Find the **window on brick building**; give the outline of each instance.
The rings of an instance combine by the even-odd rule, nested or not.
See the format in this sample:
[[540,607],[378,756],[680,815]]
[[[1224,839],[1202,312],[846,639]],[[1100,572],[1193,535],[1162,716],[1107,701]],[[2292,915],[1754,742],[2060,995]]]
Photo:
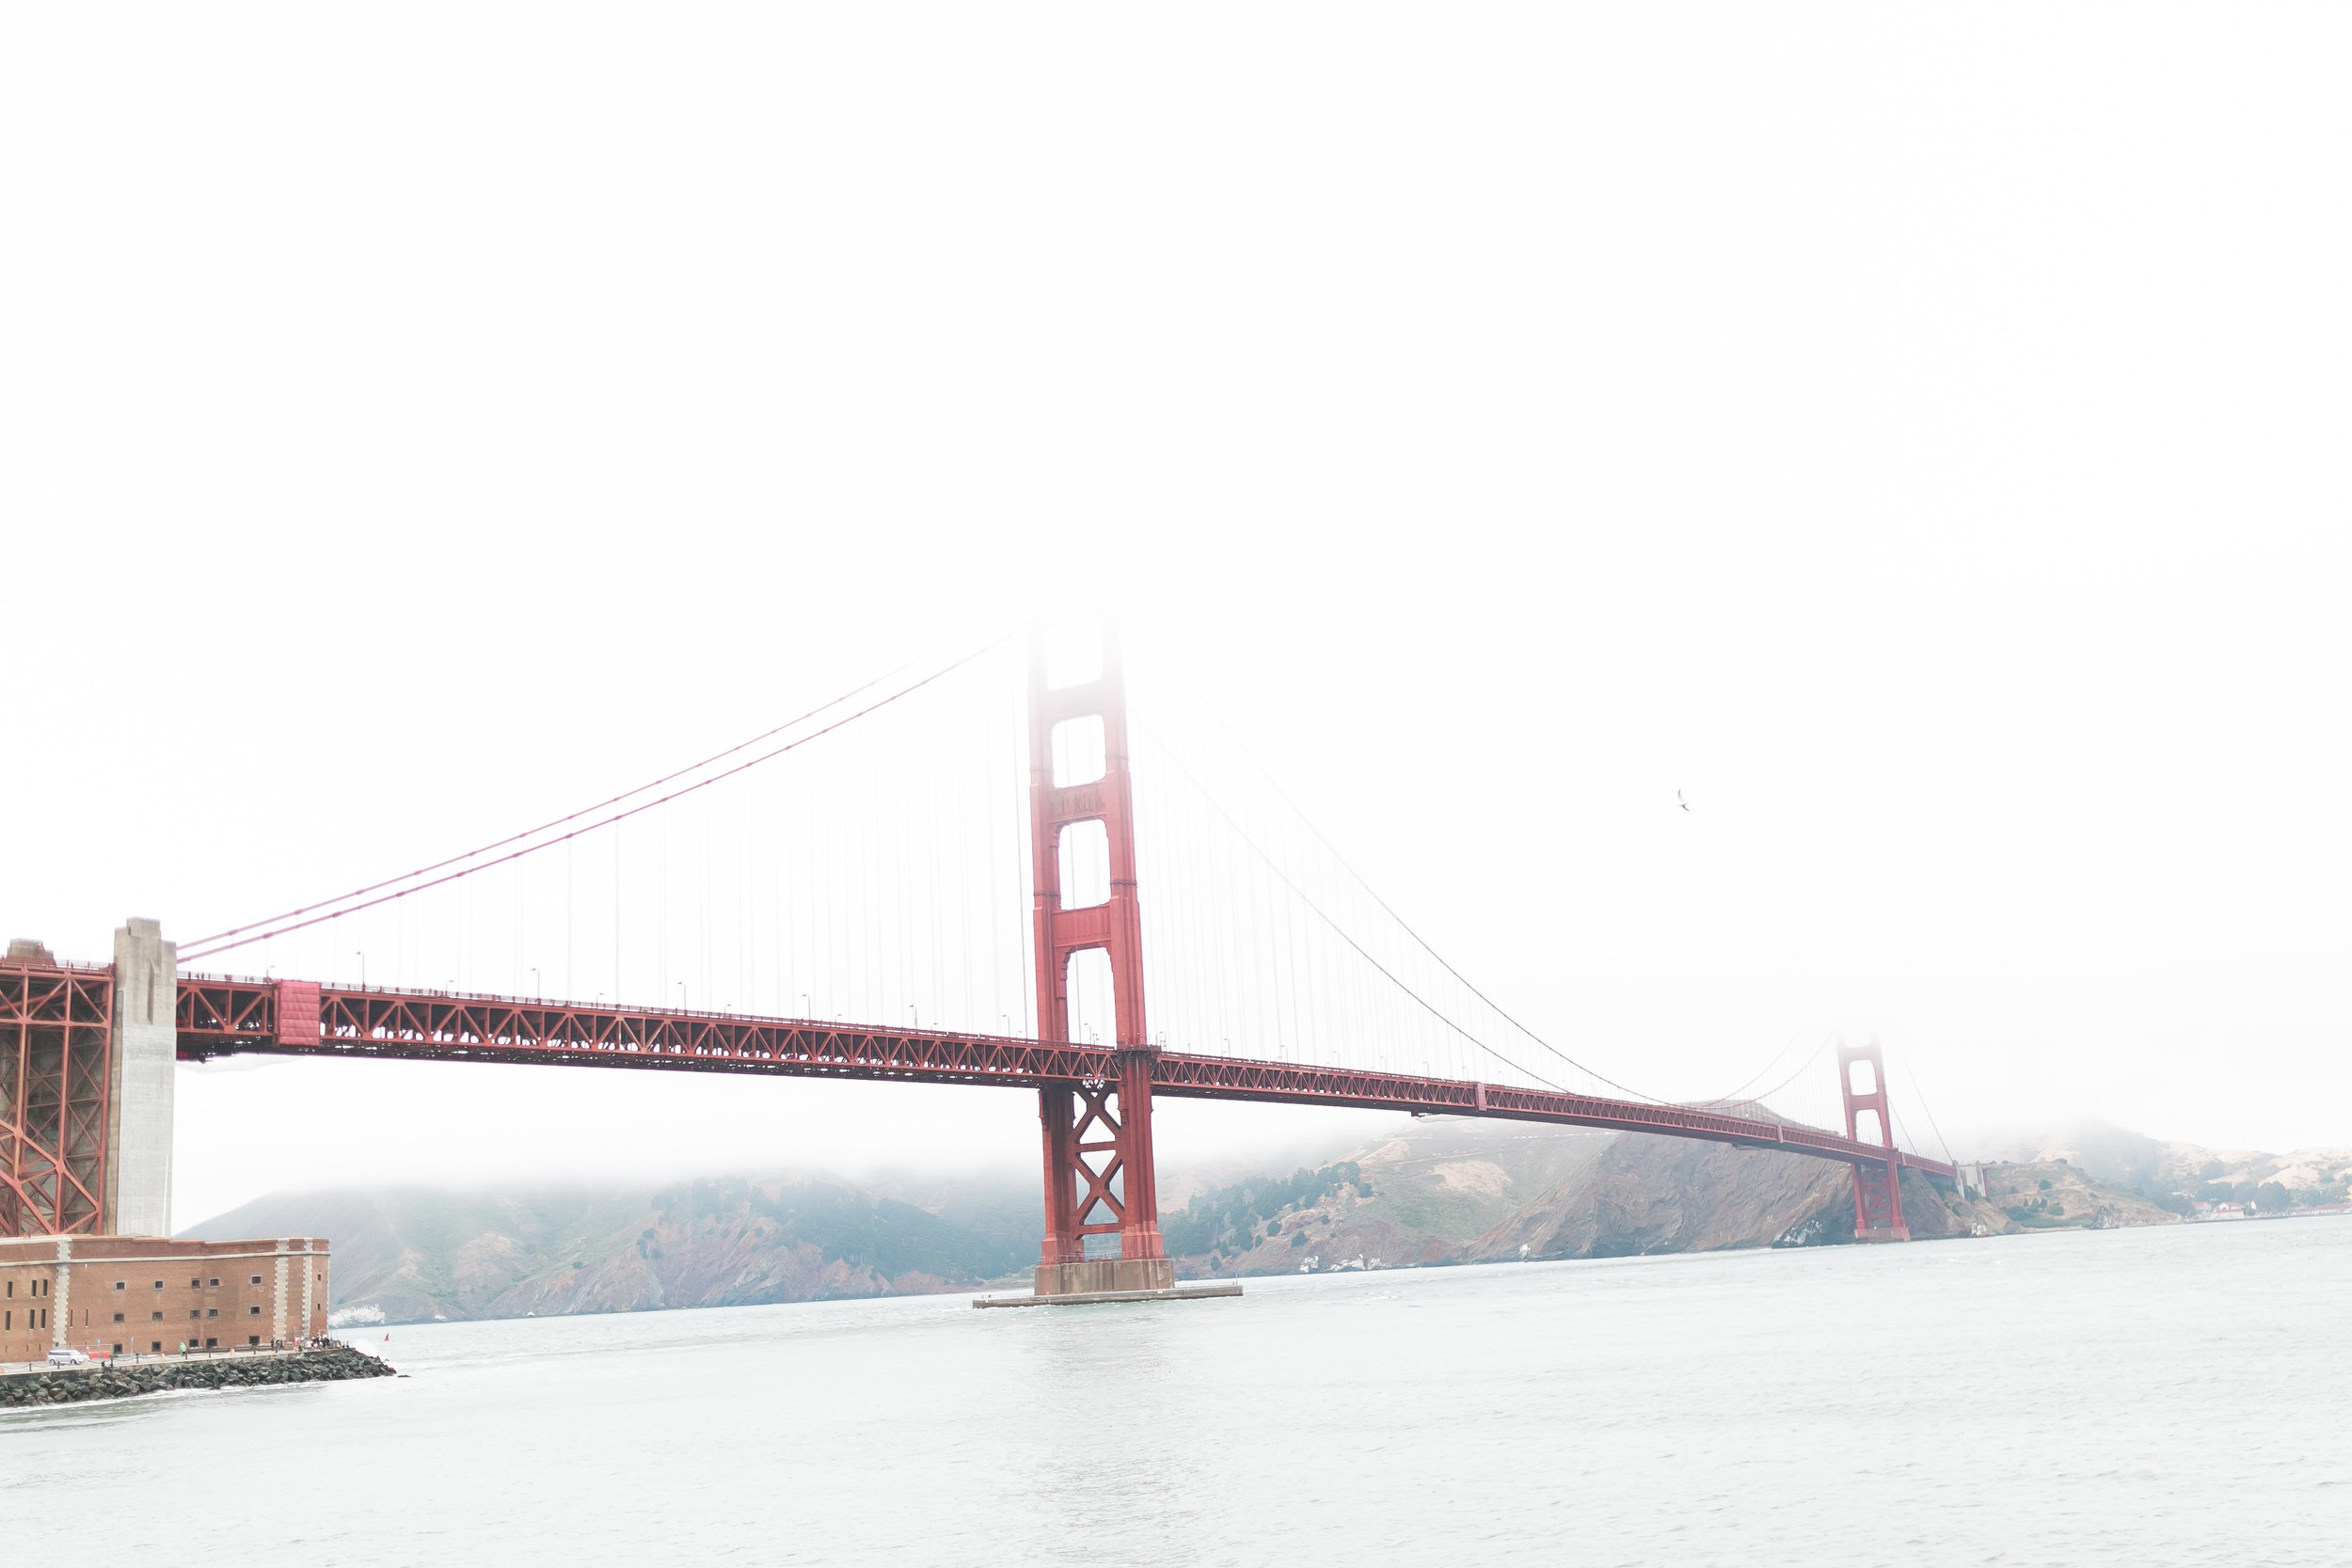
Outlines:
[[121,1312],[113,1313],[113,1321],[118,1323],[124,1322],[125,1315]]
[[257,1335],[248,1337],[248,1346],[259,1346],[261,1338]]
[[114,1290],[119,1291],[126,1289],[126,1282],[122,1281],[117,1281],[114,1285]]
[[218,1318],[218,1308],[208,1309],[207,1316],[213,1318]]
[[198,1289],[201,1288],[199,1279],[191,1277],[191,1289]]
[[199,1309],[192,1308],[189,1311],[189,1316],[191,1320],[198,1320],[200,1316]]
[[159,1310],[151,1313],[151,1321],[158,1322],[162,1321],[163,1317],[163,1313]]
[[218,1277],[214,1277],[209,1280],[209,1288],[217,1288],[220,1283]]
[[161,1353],[163,1347],[160,1340],[151,1341],[151,1350],[154,1353]]
[[249,1315],[255,1316],[259,1316],[261,1312],[261,1307],[257,1304],[248,1307]]
[[250,1284],[257,1286],[262,1284],[262,1275],[256,1274],[250,1276]]
[[158,1279],[153,1282],[153,1289],[160,1291],[165,1288],[165,1281]]
[[12,1299],[14,1292],[14,1281],[10,1280],[6,1283],[6,1296]]
[[210,1349],[217,1346],[217,1338],[206,1338],[204,1348]]

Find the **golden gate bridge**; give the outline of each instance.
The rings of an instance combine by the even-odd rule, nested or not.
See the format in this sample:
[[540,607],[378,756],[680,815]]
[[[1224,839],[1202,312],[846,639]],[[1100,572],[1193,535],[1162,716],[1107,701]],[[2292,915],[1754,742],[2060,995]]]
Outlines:
[[[1760,1096],[1671,1103],[1604,1078],[1520,1022],[1421,938],[1237,748],[1133,722],[1117,641],[1106,629],[1073,641],[1002,639],[954,658],[913,662],[685,768],[483,847],[175,946],[151,920],[125,927],[111,965],[61,963],[35,943],[12,942],[0,981],[0,1234],[168,1233],[170,1063],[241,1053],[654,1069],[1004,1087],[1038,1096],[1044,1225],[1038,1294],[1169,1290],[1175,1281],[1158,1227],[1152,1107],[1163,1096],[1510,1118],[1703,1140],[1838,1162],[1851,1169],[1857,1240],[1903,1240],[1902,1171],[1950,1182],[1957,1167],[1901,1148],[1877,1045],[1837,1049],[1836,1130],[1772,1109],[1821,1053]],[[262,959],[259,977],[196,969],[231,954]],[[469,990],[472,970],[502,967],[508,992]],[[591,1002],[545,996],[550,974],[568,997],[602,979]],[[436,969],[454,989],[403,983]]]

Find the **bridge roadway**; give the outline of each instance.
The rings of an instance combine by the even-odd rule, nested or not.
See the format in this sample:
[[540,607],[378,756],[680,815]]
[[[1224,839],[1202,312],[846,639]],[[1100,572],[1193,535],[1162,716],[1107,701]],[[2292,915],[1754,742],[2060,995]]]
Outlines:
[[[1056,1082],[1116,1082],[1119,1054],[1110,1048],[989,1036],[699,1011],[582,1005],[439,991],[330,987],[292,980],[181,976],[178,994],[177,1048],[181,1059],[199,1060],[234,1053],[635,1068],[1034,1088]],[[1698,1106],[1649,1103],[1515,1085],[1165,1052],[1152,1057],[1152,1094],[1496,1117],[1693,1138],[1876,1166],[1899,1165],[1951,1180],[1953,1165],[1822,1130]]]

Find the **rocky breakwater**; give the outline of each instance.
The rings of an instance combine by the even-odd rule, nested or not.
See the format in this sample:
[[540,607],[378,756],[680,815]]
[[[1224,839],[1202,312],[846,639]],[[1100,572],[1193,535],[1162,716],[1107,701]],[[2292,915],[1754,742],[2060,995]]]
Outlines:
[[339,1346],[298,1352],[151,1361],[119,1367],[103,1364],[0,1378],[0,1408],[41,1406],[95,1400],[122,1398],[172,1389],[207,1389],[394,1376],[394,1369],[384,1361],[348,1347]]

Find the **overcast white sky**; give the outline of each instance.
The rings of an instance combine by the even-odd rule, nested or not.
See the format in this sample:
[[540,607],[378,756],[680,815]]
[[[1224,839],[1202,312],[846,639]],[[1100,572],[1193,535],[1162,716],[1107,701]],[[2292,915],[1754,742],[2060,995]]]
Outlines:
[[[950,635],[1078,604],[1117,610],[1133,650],[1221,706],[1337,843],[1460,964],[1597,1065],[1680,1094],[1722,1087],[1788,1043],[1878,1037],[1956,1144],[2087,1114],[2206,1144],[2352,1143],[2352,743],[2346,736],[2352,107],[2342,8],[1982,7],[1195,8],[1151,17],[1084,8],[405,8],[373,14],[235,7],[11,9],[0,22],[0,617],[10,715],[0,742],[0,925],[94,959],[129,912],[192,935],[540,819],[733,741]],[[180,1220],[278,1185],[736,1164],[1034,1161],[1025,1096],[533,1070],[281,1063],[182,1070]],[[1166,1106],[1165,1161],[1291,1145],[1334,1125],[1305,1112]]]

